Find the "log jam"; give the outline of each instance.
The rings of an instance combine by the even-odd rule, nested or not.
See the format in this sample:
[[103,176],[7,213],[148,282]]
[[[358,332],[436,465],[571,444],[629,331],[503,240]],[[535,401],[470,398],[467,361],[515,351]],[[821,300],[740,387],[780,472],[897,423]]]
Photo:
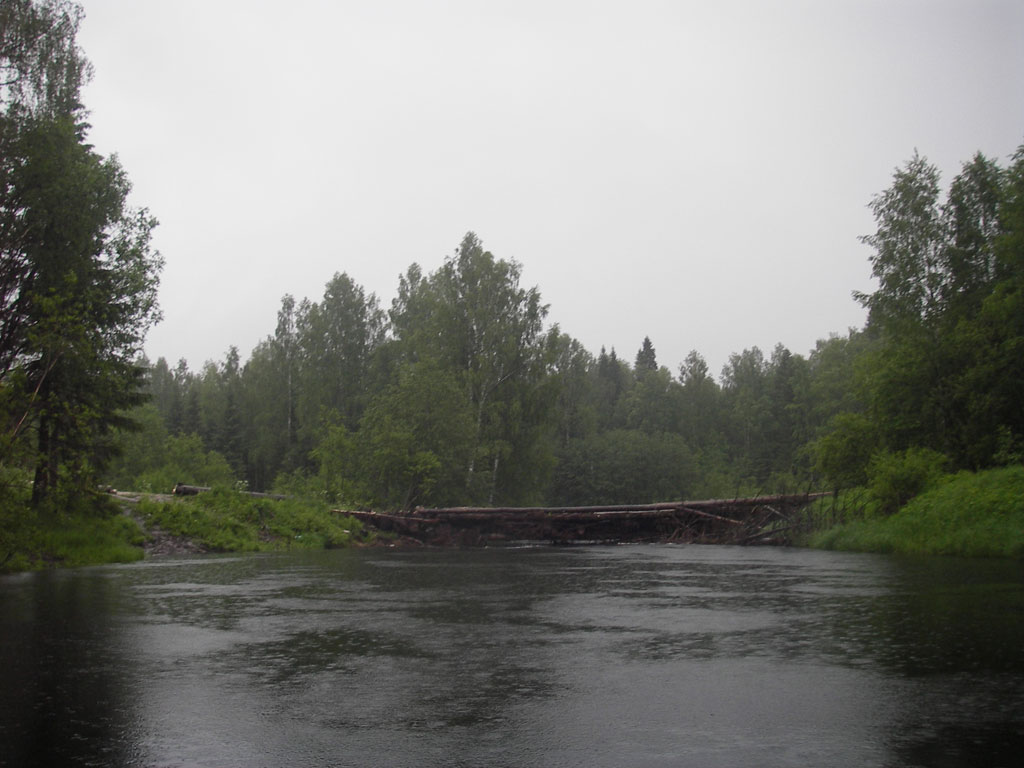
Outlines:
[[798,515],[811,501],[830,495],[825,492],[729,499],[660,502],[652,504],[566,507],[483,507],[417,508],[411,511],[386,513],[338,510],[339,514],[349,515],[380,531],[432,546],[484,546],[527,542],[574,543],[675,542],[721,543],[730,544],[785,543],[798,523]]

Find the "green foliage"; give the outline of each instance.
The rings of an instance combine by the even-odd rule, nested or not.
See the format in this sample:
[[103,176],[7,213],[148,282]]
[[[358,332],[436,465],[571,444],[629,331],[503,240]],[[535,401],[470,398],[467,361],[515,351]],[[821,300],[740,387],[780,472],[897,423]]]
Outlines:
[[641,347],[637,353],[634,365],[634,372],[637,377],[642,378],[645,374],[656,372],[659,367],[657,362],[656,353],[650,338],[645,336]]
[[850,330],[846,336],[832,335],[828,338],[819,340],[808,358],[809,376],[805,405],[807,421],[821,426],[840,413],[859,413],[864,411],[864,395],[862,383],[865,352],[869,350],[872,342],[868,335],[860,331]]
[[21,570],[27,567],[24,553],[29,550],[29,546],[37,526],[37,512],[31,508],[29,502],[31,495],[31,475],[27,470],[16,467],[6,466],[0,463],[0,572],[7,570]]
[[[892,186],[871,202],[878,229],[866,239],[878,291],[858,297],[871,312],[866,328],[821,340],[806,359],[778,344],[769,357],[754,346],[730,357],[717,382],[699,352],[691,352],[675,378],[657,363],[654,346],[646,336],[632,365],[604,349],[595,357],[556,327],[544,330],[546,311],[537,289],[520,286],[520,264],[495,258],[471,232],[437,271],[427,273],[414,263],[401,278],[389,314],[346,273],[333,276],[320,302],[283,297],[274,334],[259,344],[243,366],[236,350],[197,373],[159,361],[151,368],[150,387],[166,436],[147,411],[139,411],[143,432],[123,434],[133,458],[121,462],[123,482],[216,484],[226,479],[222,458],[257,491],[271,485],[323,501],[388,509],[469,504],[595,504],[792,491],[826,483],[832,488],[865,488],[858,508],[879,516],[891,515],[915,495],[932,488],[943,470],[992,466],[1019,460],[1024,432],[1024,252],[1024,146],[1006,171],[979,155],[966,165],[943,197],[936,169],[918,155],[894,173]],[[189,477],[145,477],[145,463]],[[175,452],[146,451],[149,445],[178,445]]]
[[372,400],[360,424],[358,455],[371,497],[371,504],[394,508],[422,505],[435,506],[454,504],[466,501],[466,467],[470,458],[469,451],[474,435],[473,415],[457,377],[435,363],[423,362],[402,367],[397,382]]
[[555,326],[548,334],[546,342],[549,357],[552,361],[551,378],[557,392],[554,414],[557,421],[555,436],[559,447],[564,447],[571,439],[583,437],[596,429],[597,410],[594,394],[594,385],[591,371],[594,366],[594,359],[578,341],[563,333]]
[[232,486],[236,480],[236,476],[224,457],[214,451],[206,451],[198,435],[191,434],[167,438],[162,466],[141,474],[141,490],[148,488],[155,492],[170,492],[177,483],[193,484],[207,487]]
[[1024,146],[1006,171],[978,154],[951,183],[945,203],[941,204],[937,170],[918,155],[895,173],[892,187],[873,202],[878,231],[864,240],[873,247],[872,269],[880,288],[871,295],[857,295],[870,311],[868,331],[876,341],[863,366],[867,411],[885,445],[893,451],[924,445],[950,456],[956,467],[975,468],[997,465],[997,436],[1004,428],[1015,434],[1024,434],[1021,382],[1024,378],[1024,246],[1021,195],[1024,185]]
[[692,454],[680,435],[669,433],[648,433],[635,430],[615,430],[582,440],[571,441],[559,458],[553,483],[552,502],[558,505],[635,504],[666,500],[688,498],[697,480]]
[[1000,426],[996,432],[997,448],[993,458],[996,464],[1002,466],[1017,465],[1024,462],[1024,441],[1005,426]]
[[142,544],[145,539],[137,524],[131,519],[115,512],[104,516],[86,515],[66,516],[59,525],[41,527],[34,541],[34,547],[42,556],[43,564],[71,567],[117,562],[133,562],[143,558]]
[[157,318],[156,289],[161,260],[151,247],[150,236],[156,222],[148,213],[127,207],[128,179],[115,159],[99,156],[87,142],[78,95],[90,69],[75,40],[82,13],[80,6],[60,0],[11,0],[0,7],[0,300],[0,422],[6,426],[0,445],[0,461],[33,468],[32,505],[52,505],[53,497],[67,495],[66,485],[80,492],[87,490],[115,451],[110,432],[125,425],[124,411],[139,403],[140,369],[134,364],[145,332]]
[[878,435],[874,426],[862,413],[837,413],[829,422],[826,433],[811,444],[816,470],[833,489],[848,488],[863,485],[867,482],[868,465],[877,447]]
[[625,398],[632,383],[632,377],[628,364],[618,358],[614,349],[609,353],[602,347],[592,372],[597,428],[599,432],[625,428],[626,424]]
[[916,497],[895,515],[856,521],[830,529],[811,538],[809,544],[820,548],[912,554],[951,555],[974,557],[1024,557],[1024,468],[1018,466],[975,473],[962,472]]
[[206,449],[201,438],[195,434],[168,435],[153,407],[148,405],[134,412],[140,429],[125,432],[121,437],[123,448],[122,454],[104,475],[107,483],[116,488],[151,493],[171,493],[177,483],[210,487],[217,486],[233,486],[239,477],[219,452]]
[[342,425],[336,422],[336,417],[325,415],[325,424],[323,435],[311,453],[312,458],[318,463],[319,469],[316,486],[316,496],[328,503],[345,503],[360,504],[367,493],[362,485],[357,467],[358,458],[354,441],[349,431]]
[[942,229],[939,205],[939,174],[937,168],[915,152],[914,157],[903,167],[895,170],[891,187],[873,198],[871,205],[878,227],[876,233],[862,238],[875,251],[871,257],[872,276],[878,279],[880,288],[870,295],[856,294],[858,299],[870,310],[872,323],[898,333],[906,325],[922,321],[931,322],[940,310],[943,277],[942,270]]
[[645,336],[633,365],[602,349],[596,358],[558,328],[544,329],[547,310],[536,287],[521,287],[521,265],[491,255],[472,231],[432,274],[410,265],[388,312],[346,273],[334,274],[319,301],[283,296],[274,331],[243,362],[237,348],[193,373],[182,360],[173,368],[162,358],[148,368],[149,405],[143,405],[140,342],[157,315],[156,290],[161,261],[150,245],[155,219],[127,206],[128,180],[115,158],[103,158],[88,145],[79,93],[90,69],[75,41],[83,11],[68,0],[11,0],[0,4],[0,477],[0,559],[45,546],[52,557],[75,563],[87,539],[131,541],[131,534],[91,491],[99,480],[134,490],[169,491],[176,482],[225,487],[242,478],[256,491],[272,485],[316,499],[319,507],[274,505],[220,492],[152,513],[176,530],[199,534],[213,548],[256,548],[307,539],[329,544],[348,540],[320,509],[331,502],[394,508],[471,503],[612,503],[791,489],[820,478],[834,487],[866,486],[864,508],[896,519],[938,488],[942,470],[1019,463],[1024,429],[1024,144],[1005,169],[979,154],[966,163],[943,196],[937,169],[916,153],[871,202],[877,230],[865,238],[877,291],[856,296],[870,312],[866,329],[821,341],[806,359],[778,345],[768,359],[756,346],[731,356],[717,383],[699,353],[691,352],[674,380]]
[[309,440],[317,431],[317,420],[324,409],[339,415],[346,428],[355,429],[369,393],[369,372],[371,355],[382,342],[385,317],[374,294],[368,294],[345,273],[337,274],[327,283],[322,300],[318,303],[303,302],[295,318],[296,342],[301,352],[297,357],[299,379],[303,385],[297,388],[296,412]]
[[673,380],[667,368],[646,368],[637,373],[637,378],[623,399],[625,408],[627,428],[651,433],[677,430],[678,415],[681,386]]
[[71,113],[80,109],[79,90],[89,79],[91,68],[74,40],[84,13],[79,5],[68,0],[5,0],[0,7],[0,108],[16,116],[51,116]]
[[161,503],[145,500],[140,503],[139,513],[148,523],[174,535],[187,537],[211,551],[255,551],[300,548],[330,548],[346,546],[366,539],[361,524],[356,520],[330,510],[326,504],[300,499],[278,500],[252,497],[226,489],[217,489],[191,498]]
[[57,566],[70,567],[116,562],[131,562],[142,558],[143,535],[137,524],[131,519],[121,514],[109,498],[99,494],[81,494],[67,495],[62,488],[41,509],[30,506],[31,477],[27,472],[6,470],[0,474],[4,492],[0,494],[0,572],[21,571]]
[[729,460],[739,468],[741,477],[750,478],[758,487],[765,487],[774,474],[792,472],[803,454],[799,449],[810,438],[811,430],[805,417],[809,372],[807,361],[790,353],[784,346],[778,345],[768,361],[757,346],[731,356],[722,373],[721,406],[723,411],[722,430],[729,445]]
[[150,484],[143,485],[140,479],[144,475],[158,470],[166,464],[168,433],[163,418],[153,403],[147,403],[134,409],[131,413],[132,427],[118,431],[115,436],[120,448],[118,455],[114,457],[102,475],[102,479],[113,488],[129,489],[147,492],[163,491],[168,492],[174,487],[158,482],[155,488]]
[[899,453],[879,452],[872,456],[867,471],[868,489],[882,514],[893,514],[912,499],[939,482],[948,463],[948,459],[938,452],[925,448],[913,448]]
[[[415,266],[404,276],[390,314],[397,355],[407,364],[430,361],[456,378],[471,423],[462,494],[474,503],[505,502],[541,493],[548,477],[536,447],[546,437],[554,398],[545,386],[552,348],[544,342],[543,321],[548,309],[541,301],[538,289],[520,287],[521,267],[516,262],[498,259],[484,249],[478,237],[470,232],[464,237],[457,251],[434,273],[425,278]],[[520,472],[513,482],[508,474],[513,465],[531,464],[530,471]]]

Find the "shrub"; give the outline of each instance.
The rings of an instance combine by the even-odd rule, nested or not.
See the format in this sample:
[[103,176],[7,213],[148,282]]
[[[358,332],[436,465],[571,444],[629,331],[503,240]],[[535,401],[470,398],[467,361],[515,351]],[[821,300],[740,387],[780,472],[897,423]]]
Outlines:
[[816,471],[835,489],[855,487],[866,484],[869,462],[877,446],[878,432],[866,417],[860,414],[847,412],[835,415],[829,423],[829,431],[813,443],[811,448]]
[[935,485],[944,474],[948,461],[942,454],[928,448],[913,448],[896,453],[880,452],[873,455],[868,467],[868,490],[880,513],[887,515],[895,513],[914,497]]

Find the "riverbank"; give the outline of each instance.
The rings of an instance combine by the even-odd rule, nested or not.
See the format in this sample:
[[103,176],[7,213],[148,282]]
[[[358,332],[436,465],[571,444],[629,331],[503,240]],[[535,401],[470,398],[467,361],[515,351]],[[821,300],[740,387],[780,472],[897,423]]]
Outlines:
[[[257,498],[226,489],[218,489],[192,497],[126,493],[101,495],[93,505],[56,517],[38,516],[26,510],[15,527],[7,525],[0,535],[0,573],[56,567],[70,567],[139,560],[146,556],[214,552],[247,552],[298,549],[322,549],[380,544],[378,536],[356,519],[310,500]],[[796,544],[821,549],[885,553],[1024,558],[1024,466],[946,476],[890,516],[880,512],[869,491],[856,489],[819,503],[810,513],[818,522],[818,529],[800,538]]]
[[835,505],[859,510],[847,515],[847,522],[808,535],[802,543],[820,549],[907,554],[1024,558],[1024,467],[1017,466],[974,473],[963,472],[942,478],[933,486],[911,500],[894,514],[887,516],[876,511],[869,493],[861,489],[845,493],[835,500]]
[[214,490],[185,498],[162,499],[141,498],[137,504],[136,514],[146,528],[157,528],[167,534],[188,539],[208,551],[219,552],[247,552],[298,548],[309,549],[331,549],[369,542],[372,537],[359,521],[331,509],[325,504],[298,498],[277,499],[266,497],[255,497],[227,489]]
[[7,531],[0,547],[0,573],[136,561],[148,556],[213,552],[245,552],[302,549],[327,549],[373,543],[374,535],[366,532],[359,521],[310,500],[255,498],[227,489],[217,489],[195,496],[183,497],[155,494],[119,493],[97,496],[93,505],[61,515],[36,515],[26,508],[16,531]]

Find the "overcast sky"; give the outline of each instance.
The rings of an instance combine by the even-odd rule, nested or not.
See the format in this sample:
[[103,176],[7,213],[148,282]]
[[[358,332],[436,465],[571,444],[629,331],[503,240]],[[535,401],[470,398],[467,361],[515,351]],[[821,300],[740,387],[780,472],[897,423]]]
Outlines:
[[344,271],[389,307],[401,274],[413,261],[433,272],[471,229],[497,257],[520,261],[526,286],[538,285],[552,321],[595,353],[606,345],[631,362],[645,335],[652,339],[660,362],[675,372],[690,349],[700,350],[716,373],[732,353],[757,345],[768,355],[777,342],[805,356],[818,338],[863,325],[864,313],[850,292],[871,289],[869,251],[857,238],[874,230],[867,204],[916,149],[941,168],[945,184],[977,150],[1003,163],[1024,140],[1024,4],[1018,0],[707,0],[703,2],[475,0],[451,2],[308,0],[84,0],[85,18],[79,39],[96,72],[84,95],[97,151],[118,154],[134,186],[132,204],[147,207],[161,222],[154,239],[166,262],[159,293],[164,319],[148,336],[149,357],[186,358],[194,370],[236,345],[244,357],[273,330],[282,295],[319,300],[331,275]]

